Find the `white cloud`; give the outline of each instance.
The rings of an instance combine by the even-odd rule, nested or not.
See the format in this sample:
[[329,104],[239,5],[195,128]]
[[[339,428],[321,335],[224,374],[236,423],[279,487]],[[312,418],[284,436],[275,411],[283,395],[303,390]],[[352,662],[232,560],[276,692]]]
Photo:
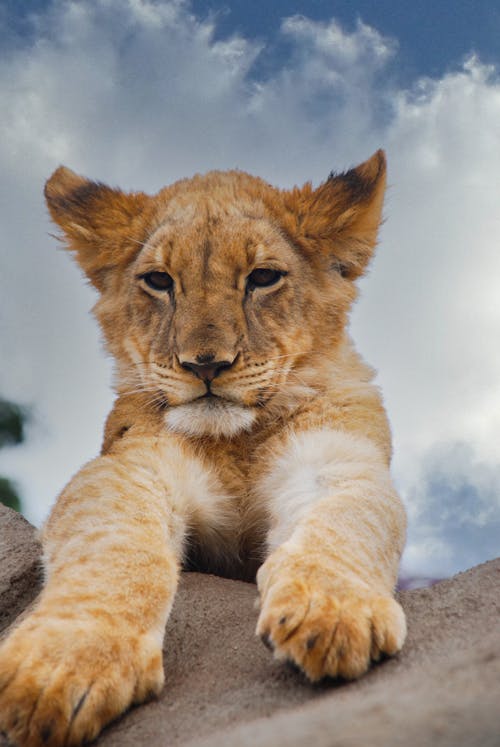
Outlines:
[[497,556],[500,549],[500,464],[492,464],[482,461],[474,447],[469,444],[449,442],[445,444],[435,444],[422,460],[419,479],[410,492],[410,541],[405,560],[407,571],[445,576],[457,570],[463,570],[488,558]]
[[[495,469],[500,431],[500,297],[496,288],[500,271],[500,183],[497,176],[500,151],[500,86],[495,71],[474,58],[439,80],[417,80],[411,90],[399,90],[393,82],[398,44],[362,23],[348,33],[335,22],[320,23],[298,15],[283,21],[281,36],[288,53],[266,77],[258,77],[254,65],[262,44],[238,35],[216,42],[213,21],[199,21],[184,1],[121,0],[56,1],[34,21],[32,40],[5,46],[0,62],[1,121],[0,126],[0,328],[2,352],[1,393],[35,405],[36,421],[28,446],[0,453],[0,470],[16,477],[24,488],[30,519],[40,521],[59,488],[80,464],[98,450],[102,422],[110,403],[109,367],[98,351],[98,331],[86,313],[95,299],[67,257],[46,234],[51,230],[42,201],[43,181],[61,161],[87,175],[122,186],[152,191],[180,177],[212,168],[241,167],[280,185],[323,180],[332,168],[342,169],[365,158],[380,145],[388,149],[390,187],[380,249],[352,322],[361,351],[377,366],[394,426],[397,479],[417,526],[427,499],[419,488],[429,483],[428,455],[438,443],[469,442],[482,466],[472,471],[467,484],[478,484],[481,469]],[[458,567],[457,538],[446,537],[443,523],[441,534],[412,531],[407,566],[438,571],[445,555],[448,570]]]
[[[393,376],[389,386],[393,415],[407,446],[427,448],[432,441],[467,440],[476,442],[491,461],[499,458],[493,440],[500,424],[500,348],[496,343],[500,322],[500,298],[496,284],[500,271],[500,255],[497,249],[500,226],[499,200],[500,188],[496,172],[500,147],[500,132],[496,124],[500,113],[500,86],[492,70],[471,58],[462,70],[439,81],[422,81],[415,91],[399,93],[396,99],[394,118],[388,130],[386,142],[391,158],[390,188],[387,210],[389,217],[374,274],[366,285],[364,311],[374,313],[385,329],[384,350],[386,376]],[[376,344],[368,343],[377,357]],[[403,364],[404,376],[397,371]]]
[[[314,21],[302,15],[295,15],[284,20],[282,24],[282,32],[292,38],[295,43],[301,44],[295,48],[296,55],[313,68],[322,62],[327,69],[330,60],[332,77],[326,76],[327,82],[343,82],[338,70],[343,70],[348,78],[353,76],[370,75],[375,67],[380,67],[396,52],[397,44],[394,39],[384,37],[376,30],[358,20],[355,32],[346,32],[334,18],[328,23]],[[325,69],[321,74],[321,79],[325,81]]]

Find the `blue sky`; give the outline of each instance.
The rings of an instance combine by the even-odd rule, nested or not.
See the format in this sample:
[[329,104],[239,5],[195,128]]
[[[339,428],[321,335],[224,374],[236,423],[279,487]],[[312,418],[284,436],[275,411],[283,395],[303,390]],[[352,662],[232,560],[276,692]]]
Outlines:
[[412,76],[424,74],[433,76],[442,74],[452,68],[473,50],[479,52],[484,62],[497,61],[500,54],[498,40],[500,36],[500,4],[483,0],[418,0],[414,2],[391,0],[316,0],[300,1],[280,0],[271,3],[265,0],[222,2],[202,0],[194,0],[192,8],[203,16],[212,11],[218,15],[218,34],[222,36],[236,31],[259,38],[275,37],[283,17],[302,14],[314,20],[323,21],[335,17],[348,29],[352,29],[358,19],[376,28],[381,32],[398,40],[400,51],[398,58],[398,73],[407,80]]
[[[300,13],[314,20],[323,21],[335,17],[348,29],[352,29],[358,19],[376,28],[382,33],[399,41],[398,74],[407,80],[418,75],[439,76],[453,68],[472,52],[477,52],[484,63],[495,63],[500,58],[500,3],[486,0],[425,0],[406,1],[388,0],[305,0],[254,0],[250,3],[246,0],[193,0],[190,7],[201,19],[215,15],[217,22],[215,38],[223,38],[235,32],[258,39],[275,39],[283,18]],[[10,34],[15,30],[22,37],[32,34],[31,13],[41,13],[51,4],[50,0],[3,0],[3,12],[9,16]],[[260,65],[272,66],[278,56],[287,53],[277,44],[266,50]]]
[[409,511],[410,531],[403,566],[410,573],[445,575],[500,554],[500,297],[498,293],[500,214],[500,62],[498,49],[500,10],[493,3],[313,2],[184,2],[180,0],[56,0],[18,3],[11,0],[0,5],[0,342],[1,348],[0,393],[34,407],[27,445],[0,452],[0,472],[18,480],[30,520],[40,524],[55,496],[76,469],[98,451],[104,418],[111,405],[111,364],[101,352],[97,327],[88,312],[96,299],[73,264],[54,241],[42,197],[43,182],[60,162],[101,181],[151,192],[176,179],[213,168],[243,168],[281,186],[322,181],[332,169],[340,170],[362,161],[379,147],[386,148],[389,165],[389,187],[379,250],[352,316],[351,331],[361,352],[377,369],[394,431],[394,476]]

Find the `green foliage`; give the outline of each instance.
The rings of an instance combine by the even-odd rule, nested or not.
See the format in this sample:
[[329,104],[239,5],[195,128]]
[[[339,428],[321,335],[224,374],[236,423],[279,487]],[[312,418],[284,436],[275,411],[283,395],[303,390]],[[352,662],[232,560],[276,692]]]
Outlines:
[[[26,410],[20,406],[0,398],[0,448],[7,446],[16,445],[23,442],[25,436],[24,427],[28,414]],[[16,486],[12,481],[5,477],[0,476],[0,502],[9,507],[17,511],[21,511],[21,501]]]
[[9,479],[0,476],[0,502],[9,507],[19,512],[21,511],[21,502],[15,486]]
[[0,399],[0,448],[7,445],[12,445],[21,443],[24,439],[24,425],[27,413],[22,407],[13,403]]

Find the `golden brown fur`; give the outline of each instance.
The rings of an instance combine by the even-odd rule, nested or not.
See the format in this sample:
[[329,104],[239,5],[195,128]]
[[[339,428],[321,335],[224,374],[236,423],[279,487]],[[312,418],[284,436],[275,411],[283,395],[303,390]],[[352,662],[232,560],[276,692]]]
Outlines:
[[63,491],[43,531],[47,581],[35,612],[14,631],[0,650],[0,725],[18,745],[79,745],[134,702],[142,701],[162,688],[161,644],[181,565],[250,580],[257,574],[261,608],[257,631],[279,658],[292,659],[312,681],[327,676],[358,677],[383,653],[394,654],[405,637],[404,615],[392,596],[404,537],[405,515],[389,477],[390,437],[386,416],[370,370],[355,352],[344,328],[356,291],[354,281],[364,271],[376,243],[385,187],[385,158],[380,150],[366,163],[319,186],[282,191],[242,172],[214,172],[176,183],[153,197],[126,193],[86,180],[61,166],[46,184],[47,204],[68,245],[100,295],[95,311],[116,364],[116,401],[107,421],[101,455],[81,470]]

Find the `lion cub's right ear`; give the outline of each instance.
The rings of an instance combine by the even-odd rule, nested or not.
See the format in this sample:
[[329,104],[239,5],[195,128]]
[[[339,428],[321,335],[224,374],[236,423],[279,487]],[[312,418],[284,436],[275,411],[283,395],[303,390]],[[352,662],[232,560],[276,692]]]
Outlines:
[[120,190],[111,188],[101,183],[88,180],[65,167],[61,166],[52,175],[46,183],[44,193],[51,216],[63,231],[69,249],[74,251],[80,265],[97,290],[103,290],[109,270],[120,265],[125,265],[137,251],[139,245],[144,239],[148,210],[152,199],[143,193],[125,193]]

